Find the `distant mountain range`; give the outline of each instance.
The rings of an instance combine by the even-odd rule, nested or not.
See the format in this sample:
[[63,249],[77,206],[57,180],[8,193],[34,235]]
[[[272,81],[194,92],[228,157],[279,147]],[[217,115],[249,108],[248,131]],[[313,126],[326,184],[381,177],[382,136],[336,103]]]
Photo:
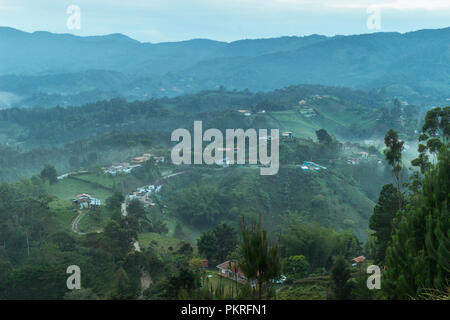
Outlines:
[[201,39],[169,43],[142,43],[121,34],[81,37],[68,34],[55,34],[41,31],[29,33],[6,27],[0,28],[0,107],[14,105],[75,105],[93,101],[97,95],[102,98],[121,96],[130,99],[144,99],[153,97],[170,96],[223,86],[229,89],[248,89],[252,91],[266,91],[294,84],[316,84],[349,87],[366,90],[377,89],[389,95],[419,100],[436,99],[441,102],[450,97],[450,28],[404,33],[376,33],[359,35],[327,37],[318,35],[235,41],[230,43]]

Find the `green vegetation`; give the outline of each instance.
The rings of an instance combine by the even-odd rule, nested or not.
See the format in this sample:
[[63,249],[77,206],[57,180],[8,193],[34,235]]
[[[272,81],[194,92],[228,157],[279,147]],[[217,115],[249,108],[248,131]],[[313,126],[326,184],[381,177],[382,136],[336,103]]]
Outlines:
[[112,195],[112,191],[100,186],[97,186],[87,182],[83,182],[82,180],[69,177],[65,179],[61,180],[57,183],[49,186],[48,189],[49,194],[63,200],[71,200],[75,198],[77,194],[86,193],[91,195],[103,201]]
[[393,233],[392,245],[387,249],[386,263],[387,269],[385,274],[386,284],[386,290],[388,297],[396,299],[405,299],[419,296],[422,290],[432,289],[444,290],[450,276],[450,244],[449,240],[450,220],[449,211],[450,161],[448,143],[442,147],[438,163],[427,171],[421,183],[421,191],[411,195],[404,211],[400,211],[394,221],[396,228]]
[[242,240],[239,244],[238,251],[239,267],[249,280],[256,280],[258,288],[258,299],[262,299],[263,292],[267,283],[279,277],[281,269],[279,255],[279,248],[277,244],[270,245],[268,242],[266,230],[261,229],[261,219],[257,224],[247,227],[243,219],[243,223],[241,233]]
[[[0,111],[0,122],[7,122],[7,146],[0,147],[0,180],[11,182],[0,184],[0,299],[262,299],[420,299],[430,292],[445,292],[449,276],[448,213],[448,107],[433,109],[426,115],[418,148],[419,155],[411,164],[421,170],[408,171],[403,153],[409,139],[418,135],[420,109],[371,93],[319,86],[293,86],[280,90],[254,94],[249,91],[228,91],[222,88],[191,95],[131,102],[120,99],[96,102],[81,107],[14,109]],[[170,132],[175,128],[192,128],[192,120],[202,120],[204,128],[277,128],[295,133],[293,137],[280,139],[280,170],[276,176],[261,176],[258,165],[205,166],[175,166],[170,163]],[[127,161],[145,152],[166,157],[165,164],[148,161],[128,174],[108,176],[101,169],[113,163]],[[79,264],[86,276],[83,292],[67,292],[65,268],[71,264]],[[382,266],[382,291],[368,291],[364,269],[373,262]],[[215,265],[230,260],[250,280],[241,282],[218,275]],[[71,201],[80,193],[87,193],[102,201],[102,206],[83,209]],[[127,196],[137,188],[149,184],[162,185],[161,191],[139,200]],[[384,140],[387,150],[373,142],[370,146],[344,140],[380,139],[387,132]],[[318,163],[318,170],[304,170],[303,162]],[[353,262],[360,255],[365,255],[365,262]],[[249,109],[250,115],[244,116],[238,109]],[[22,295],[28,283],[34,287]]]
[[350,268],[348,263],[342,255],[338,255],[335,259],[333,266],[331,270],[331,274],[330,279],[332,283],[333,298],[340,300],[346,300],[350,298],[350,287],[348,281],[350,278]]
[[57,199],[49,203],[49,207],[54,213],[54,217],[58,223],[60,227],[66,231],[71,231],[71,224],[72,220],[76,217],[78,213],[72,202],[68,200],[61,200]]

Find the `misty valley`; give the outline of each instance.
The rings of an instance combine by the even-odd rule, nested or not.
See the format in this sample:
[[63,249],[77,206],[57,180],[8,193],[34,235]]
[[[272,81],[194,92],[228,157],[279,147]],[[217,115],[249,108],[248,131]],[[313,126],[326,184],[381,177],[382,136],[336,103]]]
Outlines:
[[[449,214],[450,162],[449,154],[450,116],[450,28],[423,30],[404,33],[384,32],[347,36],[295,36],[226,42],[201,39],[177,42],[144,43],[120,34],[93,36],[22,31],[0,26],[0,300],[422,300],[449,300],[450,224]],[[219,308],[188,304],[182,314],[217,316]],[[266,311],[266,307],[242,304],[239,312]],[[240,308],[227,305],[227,313]]]

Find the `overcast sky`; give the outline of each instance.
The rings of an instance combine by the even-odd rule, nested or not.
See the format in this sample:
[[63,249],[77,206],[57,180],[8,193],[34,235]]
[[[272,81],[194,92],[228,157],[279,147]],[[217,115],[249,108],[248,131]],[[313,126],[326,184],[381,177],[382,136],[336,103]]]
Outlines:
[[[442,28],[450,26],[450,0],[259,0],[69,0],[0,0],[0,26],[8,26],[29,32],[43,30],[58,33],[72,33],[78,35],[98,35],[114,33],[122,33],[143,42],[152,42],[175,41],[197,38],[206,38],[224,41],[233,41],[238,39],[275,37],[289,35],[299,35],[322,34],[327,35],[346,34],[357,34],[382,31],[393,31],[404,32],[428,28]],[[69,5],[76,5],[81,9],[80,29],[68,29],[67,20],[70,15],[66,12]],[[376,6],[380,13],[380,29],[368,28],[367,19],[376,13]]]

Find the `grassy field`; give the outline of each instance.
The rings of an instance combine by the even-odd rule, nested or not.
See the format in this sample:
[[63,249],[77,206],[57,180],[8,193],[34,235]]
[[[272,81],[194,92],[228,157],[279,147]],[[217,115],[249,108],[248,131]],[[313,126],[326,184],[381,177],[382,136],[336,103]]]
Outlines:
[[289,111],[272,112],[271,114],[280,124],[280,131],[293,131],[294,136],[298,137],[309,138],[315,138],[315,131],[319,129],[320,126],[314,122],[302,116],[298,111],[294,110],[287,110]]
[[142,233],[138,234],[138,239],[141,249],[147,248],[151,246],[161,253],[167,253],[177,249],[181,241],[181,240],[165,235],[160,234],[151,232]]
[[48,193],[57,197],[62,200],[70,200],[75,198],[77,194],[83,193],[87,193],[94,197],[98,198],[103,202],[112,195],[112,191],[109,191],[103,188],[96,187],[88,182],[84,182],[69,178],[65,178],[67,179],[61,180],[56,184],[48,186]]
[[[361,128],[369,128],[375,126],[375,116],[366,116],[366,119],[360,114],[352,110],[347,109],[343,109],[341,105],[329,105],[325,106],[313,106],[321,115],[309,118],[304,115],[302,115],[297,107],[289,110],[276,112],[271,112],[271,114],[278,122],[282,131],[292,131],[295,137],[311,138],[316,139],[315,131],[316,131],[322,128],[327,128],[327,131],[335,135],[341,134],[350,130],[351,125]],[[332,108],[342,109],[338,113]]]
[[93,211],[85,210],[85,213],[78,225],[78,230],[85,233],[96,232],[101,232],[110,219],[109,211],[105,210],[97,210]]
[[127,176],[118,176],[114,177],[112,176],[108,176],[104,174],[99,174],[99,175],[91,173],[92,174],[86,174],[77,176],[78,179],[84,180],[91,183],[100,185],[111,189],[116,185],[116,186],[120,186],[121,183],[127,179]]
[[61,200],[57,199],[59,200],[52,201],[49,205],[52,210],[55,214],[55,218],[59,224],[63,229],[67,231],[71,231],[71,224],[72,220],[76,217],[77,213],[70,200]]

